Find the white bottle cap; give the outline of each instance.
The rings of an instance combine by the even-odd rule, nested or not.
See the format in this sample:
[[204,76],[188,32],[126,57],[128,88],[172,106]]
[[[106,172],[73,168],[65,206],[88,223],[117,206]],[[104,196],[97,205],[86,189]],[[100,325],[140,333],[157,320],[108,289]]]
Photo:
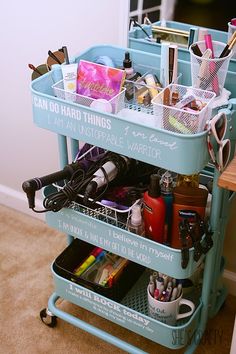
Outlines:
[[131,224],[135,226],[141,225],[142,221],[142,219],[141,206],[137,204],[136,204],[132,207],[131,211],[132,209],[131,220]]

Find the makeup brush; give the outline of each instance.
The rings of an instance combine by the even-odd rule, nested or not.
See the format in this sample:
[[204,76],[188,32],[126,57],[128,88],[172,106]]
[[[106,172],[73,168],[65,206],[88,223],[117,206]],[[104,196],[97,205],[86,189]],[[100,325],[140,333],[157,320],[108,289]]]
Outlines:
[[61,65],[63,63],[56,57],[58,56],[54,55],[54,53],[50,50],[49,49],[48,54],[49,56],[59,64]]
[[229,54],[231,49],[232,49],[236,42],[236,32],[234,32],[232,36],[230,38],[227,44],[220,55],[219,58],[222,58],[228,55]]
[[28,67],[32,70],[34,71],[41,76],[44,74],[42,73],[32,64],[28,64]]

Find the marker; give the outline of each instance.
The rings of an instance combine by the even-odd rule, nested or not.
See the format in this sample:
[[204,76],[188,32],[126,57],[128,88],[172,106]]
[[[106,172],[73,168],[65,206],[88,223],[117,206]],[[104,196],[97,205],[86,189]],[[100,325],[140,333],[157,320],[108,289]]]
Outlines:
[[174,301],[176,299],[178,291],[177,287],[174,287],[171,295],[170,301]]
[[160,290],[156,289],[154,291],[154,299],[158,300],[159,295],[159,291]]
[[160,292],[161,287],[163,286],[164,289],[164,282],[163,278],[159,276],[156,280],[156,287]]
[[181,295],[182,289],[182,285],[180,282],[177,287],[177,290],[176,299]]
[[159,291],[159,295],[158,300],[163,301],[161,299],[164,289],[164,285],[161,285]]
[[164,285],[165,289],[169,283],[168,284],[169,278],[169,276],[165,274],[163,274]]
[[174,278],[172,278],[172,282],[173,288],[176,287],[176,279]]
[[153,296],[154,296],[155,289],[155,285],[154,280],[152,275],[150,275],[149,287],[149,291],[152,297]]
[[98,247],[96,247],[89,256],[79,267],[75,269],[74,273],[76,276],[80,276],[88,267],[95,262],[97,256],[98,258],[99,254],[103,252],[103,249]]
[[172,282],[169,282],[167,288],[166,289],[166,293],[165,300],[164,301],[168,302],[170,300],[172,292]]

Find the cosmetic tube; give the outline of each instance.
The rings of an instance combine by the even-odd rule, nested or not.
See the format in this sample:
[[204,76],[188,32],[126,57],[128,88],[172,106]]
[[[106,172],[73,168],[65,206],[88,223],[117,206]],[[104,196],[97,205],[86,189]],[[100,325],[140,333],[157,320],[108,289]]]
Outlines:
[[78,64],[76,63],[72,64],[64,65],[61,66],[62,70],[63,79],[65,94],[65,99],[75,101],[76,97],[75,96],[76,91],[77,73]]

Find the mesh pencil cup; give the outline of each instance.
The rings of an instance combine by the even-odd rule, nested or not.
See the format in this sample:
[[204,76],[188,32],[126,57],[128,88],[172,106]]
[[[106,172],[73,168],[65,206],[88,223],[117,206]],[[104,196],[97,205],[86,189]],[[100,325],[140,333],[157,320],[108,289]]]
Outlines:
[[[212,111],[211,104],[212,101],[216,96],[214,92],[194,88],[187,86],[175,84],[169,85],[156,96],[152,101],[154,114],[156,119],[159,123],[159,127],[164,129],[170,131],[182,134],[193,134],[201,132],[205,129],[206,121],[211,118]],[[189,108],[189,105],[192,105],[194,108]],[[196,108],[200,108],[197,111]]]
[[[226,56],[222,58],[219,57],[226,45],[225,43],[214,41],[212,41],[213,51],[214,55],[214,59],[212,59],[210,54],[210,50],[206,51],[205,41],[201,41],[193,44],[189,47],[191,62],[191,71],[192,85],[193,87],[215,92],[217,96],[221,95],[224,86],[227,73],[228,69],[229,62],[232,55],[232,51]],[[200,50],[203,54],[201,57],[193,53],[192,46],[197,44]]]

